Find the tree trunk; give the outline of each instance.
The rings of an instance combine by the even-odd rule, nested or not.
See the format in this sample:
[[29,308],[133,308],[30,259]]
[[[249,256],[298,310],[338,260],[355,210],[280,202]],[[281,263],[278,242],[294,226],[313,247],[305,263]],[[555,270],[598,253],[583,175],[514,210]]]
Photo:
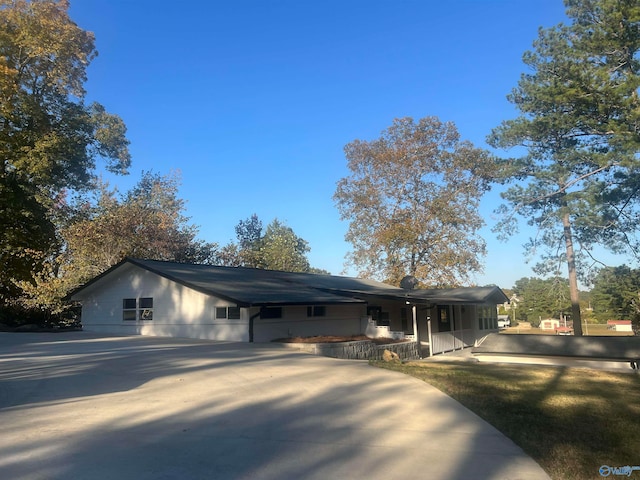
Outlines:
[[566,212],[562,218],[564,233],[568,271],[571,303],[572,307],[572,315],[574,335],[578,336],[582,336],[581,314],[580,310],[578,285],[573,243],[570,216]]

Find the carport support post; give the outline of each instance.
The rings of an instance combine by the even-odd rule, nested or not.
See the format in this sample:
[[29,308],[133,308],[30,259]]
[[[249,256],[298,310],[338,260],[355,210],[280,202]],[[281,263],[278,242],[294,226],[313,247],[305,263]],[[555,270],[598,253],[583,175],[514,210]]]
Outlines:
[[451,307],[451,320],[452,324],[453,346],[453,352],[457,351],[457,339],[455,334],[456,332],[456,328],[457,324],[455,320],[459,312],[458,307],[459,306],[453,305]]
[[417,307],[414,303],[414,305],[412,305],[412,316],[413,328],[413,332],[415,336],[415,340],[418,345],[418,351],[420,351],[420,347],[419,338],[417,327]]
[[250,316],[249,321],[249,342],[252,343],[254,342],[254,319],[261,315],[262,308],[260,308],[260,310],[256,313],[255,314]]

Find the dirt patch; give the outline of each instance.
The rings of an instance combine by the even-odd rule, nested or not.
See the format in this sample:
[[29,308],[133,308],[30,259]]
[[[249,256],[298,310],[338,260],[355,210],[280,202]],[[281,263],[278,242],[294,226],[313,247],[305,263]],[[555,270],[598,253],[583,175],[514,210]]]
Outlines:
[[283,338],[273,340],[273,342],[286,343],[335,343],[355,341],[370,341],[379,345],[399,343],[403,343],[408,340],[401,340],[389,338],[370,338],[364,335],[342,336],[333,336],[327,335],[325,336],[297,337]]

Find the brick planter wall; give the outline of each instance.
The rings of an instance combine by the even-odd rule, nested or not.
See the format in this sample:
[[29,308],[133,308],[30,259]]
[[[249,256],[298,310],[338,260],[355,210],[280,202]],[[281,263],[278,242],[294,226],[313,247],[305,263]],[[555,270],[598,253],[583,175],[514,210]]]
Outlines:
[[399,343],[383,345],[375,345],[375,356],[370,357],[369,359],[376,360],[381,360],[384,350],[388,350],[397,353],[401,360],[415,360],[420,358],[420,354],[418,346],[416,342],[410,341],[412,342]]
[[295,348],[310,353],[335,358],[361,360],[381,360],[385,349],[397,353],[401,360],[411,360],[420,358],[417,344],[413,342],[398,343],[383,345],[377,345],[368,340],[334,343],[317,343],[313,344],[293,343],[285,343],[286,347]]

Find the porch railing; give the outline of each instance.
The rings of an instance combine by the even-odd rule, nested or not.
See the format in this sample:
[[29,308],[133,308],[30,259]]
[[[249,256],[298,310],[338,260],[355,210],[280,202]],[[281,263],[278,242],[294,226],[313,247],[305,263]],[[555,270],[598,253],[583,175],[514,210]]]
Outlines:
[[465,347],[473,346],[476,339],[473,329],[468,329],[451,332],[433,333],[431,336],[431,354],[436,354],[461,349]]

